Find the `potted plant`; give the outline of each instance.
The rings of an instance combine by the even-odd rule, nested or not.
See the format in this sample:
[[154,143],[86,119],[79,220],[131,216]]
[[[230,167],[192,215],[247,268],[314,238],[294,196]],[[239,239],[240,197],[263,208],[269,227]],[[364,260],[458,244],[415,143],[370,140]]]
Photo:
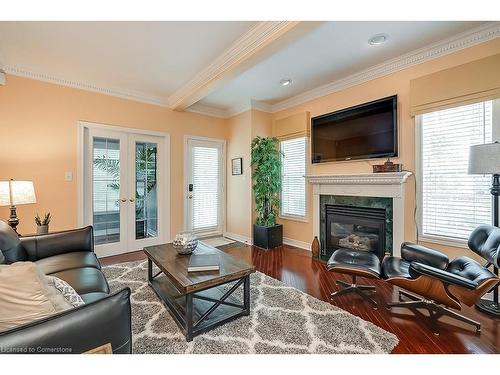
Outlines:
[[45,214],[43,219],[39,218],[41,217],[37,213],[35,217],[35,222],[37,226],[37,230],[36,233],[37,235],[46,234],[48,233],[48,229],[51,218],[51,216],[50,212]]
[[280,207],[281,171],[281,152],[279,149],[279,139],[272,137],[257,137],[252,141],[251,150],[251,164],[253,168],[253,188],[257,217],[253,229],[253,245],[267,249],[281,246],[283,242],[283,228],[281,224],[276,224],[276,219],[278,215]]

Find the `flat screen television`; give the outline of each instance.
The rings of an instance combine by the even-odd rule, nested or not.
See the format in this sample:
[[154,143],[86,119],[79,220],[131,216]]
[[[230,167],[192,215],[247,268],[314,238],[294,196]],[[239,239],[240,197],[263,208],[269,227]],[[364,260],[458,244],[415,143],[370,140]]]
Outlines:
[[312,118],[311,125],[312,163],[388,157],[397,157],[398,148],[397,125],[397,95],[389,97],[370,102]]

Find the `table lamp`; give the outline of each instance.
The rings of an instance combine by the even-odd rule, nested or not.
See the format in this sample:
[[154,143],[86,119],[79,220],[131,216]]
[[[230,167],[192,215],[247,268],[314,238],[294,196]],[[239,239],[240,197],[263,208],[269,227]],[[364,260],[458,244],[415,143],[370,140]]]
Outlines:
[[0,206],[10,206],[10,215],[8,223],[13,229],[17,233],[16,229],[19,222],[16,211],[16,205],[31,204],[36,203],[36,198],[32,181],[16,181],[12,180],[6,181],[0,181]]
[[[492,185],[490,189],[492,196],[492,209],[493,225],[499,227],[499,206],[500,184],[500,144],[498,141],[490,144],[475,145],[470,147],[469,162],[469,174],[492,174]],[[500,317],[499,292],[498,284],[493,290],[493,301],[482,299],[476,303],[476,307],[480,310],[496,316]],[[495,274],[498,278],[498,268],[500,259],[486,259],[488,263],[485,266],[493,265]]]

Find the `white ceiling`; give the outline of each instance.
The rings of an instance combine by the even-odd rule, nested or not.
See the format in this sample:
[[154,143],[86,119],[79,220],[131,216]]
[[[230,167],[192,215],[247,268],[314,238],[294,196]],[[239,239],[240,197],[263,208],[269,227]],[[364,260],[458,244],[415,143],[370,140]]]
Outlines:
[[[244,107],[251,99],[270,104],[276,103],[322,85],[342,78],[390,59],[459,33],[480,26],[480,22],[344,22],[325,22],[309,33],[290,44],[229,82],[202,100],[200,104],[227,110]],[[389,37],[386,43],[374,46],[368,44],[368,39],[378,33],[387,33]],[[284,87],[280,86],[280,79],[292,78],[293,85]]]
[[169,95],[184,84],[219,55],[231,44],[253,26],[254,22],[0,22],[0,63],[23,68],[65,79],[92,84],[97,86],[134,92],[166,100]]
[[[54,81],[66,80],[104,89],[112,93],[120,93],[158,103],[168,104],[168,97],[188,83],[255,25],[255,22],[0,22],[0,67],[6,67],[8,72],[34,72],[39,77],[52,77]],[[195,105],[230,113],[249,105],[252,100],[271,105],[399,56],[479,26],[485,22],[430,21],[420,22],[360,22],[332,21],[312,24],[317,26],[308,32],[288,41],[277,50],[259,60],[251,67],[224,82]],[[384,45],[372,46],[367,43],[370,37],[379,33],[389,34],[389,40]],[[292,78],[292,86],[281,87],[279,81],[283,78]]]

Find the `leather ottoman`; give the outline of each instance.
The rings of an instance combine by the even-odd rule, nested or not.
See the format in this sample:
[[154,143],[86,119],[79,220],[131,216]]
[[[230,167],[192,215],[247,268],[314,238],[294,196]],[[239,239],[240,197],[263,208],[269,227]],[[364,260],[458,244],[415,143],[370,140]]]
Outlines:
[[332,297],[354,292],[372,304],[376,310],[377,302],[365,291],[374,291],[376,287],[369,285],[357,285],[356,280],[357,276],[369,278],[380,278],[381,272],[381,266],[380,261],[375,253],[367,251],[342,248],[335,251],[327,262],[327,270],[330,271],[351,275],[352,279],[352,283],[350,284],[340,280],[336,280],[337,285],[344,287],[337,291],[331,294]]

